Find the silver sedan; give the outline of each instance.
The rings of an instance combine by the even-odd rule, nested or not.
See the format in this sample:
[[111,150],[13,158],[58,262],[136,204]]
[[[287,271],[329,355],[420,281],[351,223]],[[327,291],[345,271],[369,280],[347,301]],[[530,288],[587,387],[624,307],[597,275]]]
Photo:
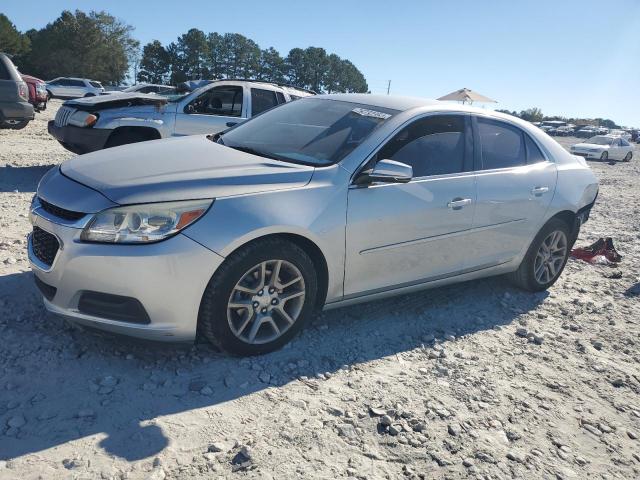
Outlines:
[[300,331],[314,311],[493,275],[508,274],[515,284],[531,292],[547,289],[559,278],[582,223],[586,220],[598,194],[598,182],[583,159],[569,154],[552,139],[525,121],[485,110],[413,98],[348,94],[307,98],[279,106],[221,134],[144,142],[76,157],[49,171],[40,183],[29,214],[34,227],[28,243],[30,260],[47,309],[79,324],[140,337],[162,340],[193,340],[198,332],[226,351],[242,355],[263,353],[281,347]]

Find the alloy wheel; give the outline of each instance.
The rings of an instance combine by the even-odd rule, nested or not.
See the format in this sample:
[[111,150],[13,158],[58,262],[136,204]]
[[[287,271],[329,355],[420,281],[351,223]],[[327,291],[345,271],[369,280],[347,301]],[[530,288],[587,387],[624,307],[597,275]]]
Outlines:
[[541,244],[536,255],[534,263],[534,275],[536,280],[539,284],[544,285],[555,279],[559,274],[566,258],[568,245],[567,238],[564,232],[559,230],[555,230],[546,237]]
[[249,344],[262,344],[271,342],[282,336],[298,319],[303,308],[306,294],[304,279],[299,269],[293,264],[287,261],[275,259],[264,261],[248,270],[235,285],[228,300],[227,311],[228,324],[233,334],[242,341]]

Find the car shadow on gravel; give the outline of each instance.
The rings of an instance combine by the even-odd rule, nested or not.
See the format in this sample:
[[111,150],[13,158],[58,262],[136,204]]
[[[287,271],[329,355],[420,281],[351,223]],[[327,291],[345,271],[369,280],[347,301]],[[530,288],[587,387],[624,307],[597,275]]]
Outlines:
[[21,167],[15,167],[8,165],[0,166],[0,192],[13,192],[17,190],[19,192],[35,192],[38,184],[40,180],[45,173],[56,165],[29,166]]
[[[148,343],[75,329],[44,310],[30,272],[0,276],[0,458],[5,460],[59,446],[78,439],[96,435],[93,441],[108,453],[130,461],[157,455],[187,428],[178,414],[199,409],[214,413],[217,406],[272,387],[297,382],[312,396],[323,379],[342,369],[354,370],[362,363],[399,355],[417,349],[430,349],[434,341],[445,344],[459,337],[509,324],[518,315],[536,308],[546,297],[546,293],[532,294],[515,290],[499,278],[465,283],[330,311],[317,316],[300,336],[280,351],[249,359],[225,356],[203,342],[187,345]],[[220,422],[210,423],[208,414],[199,412],[198,432],[212,434],[212,442],[235,433],[216,429]]]

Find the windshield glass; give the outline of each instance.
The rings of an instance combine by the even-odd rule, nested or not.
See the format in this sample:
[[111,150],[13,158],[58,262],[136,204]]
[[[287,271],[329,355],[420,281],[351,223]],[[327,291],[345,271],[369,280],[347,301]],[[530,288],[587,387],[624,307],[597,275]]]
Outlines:
[[378,127],[399,111],[390,109],[341,101],[306,98],[276,107],[225,133],[220,142],[227,146],[259,155],[280,160],[317,166],[329,165],[338,162],[361,143]]
[[592,144],[603,145],[611,145],[613,140],[612,138],[601,136],[594,136],[589,139],[586,143]]

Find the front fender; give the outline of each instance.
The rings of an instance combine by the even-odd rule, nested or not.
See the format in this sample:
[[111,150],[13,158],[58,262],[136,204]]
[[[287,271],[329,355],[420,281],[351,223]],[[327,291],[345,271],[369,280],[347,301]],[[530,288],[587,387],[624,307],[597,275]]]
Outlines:
[[199,221],[185,230],[184,234],[218,254],[225,257],[249,242],[268,235],[279,234],[290,234],[302,237],[315,244],[322,253],[327,264],[329,277],[328,282],[327,303],[342,298],[343,289],[347,187],[348,173],[339,167],[335,166],[325,169],[317,170],[311,182],[304,187],[256,194],[229,197],[216,199],[210,211]]

